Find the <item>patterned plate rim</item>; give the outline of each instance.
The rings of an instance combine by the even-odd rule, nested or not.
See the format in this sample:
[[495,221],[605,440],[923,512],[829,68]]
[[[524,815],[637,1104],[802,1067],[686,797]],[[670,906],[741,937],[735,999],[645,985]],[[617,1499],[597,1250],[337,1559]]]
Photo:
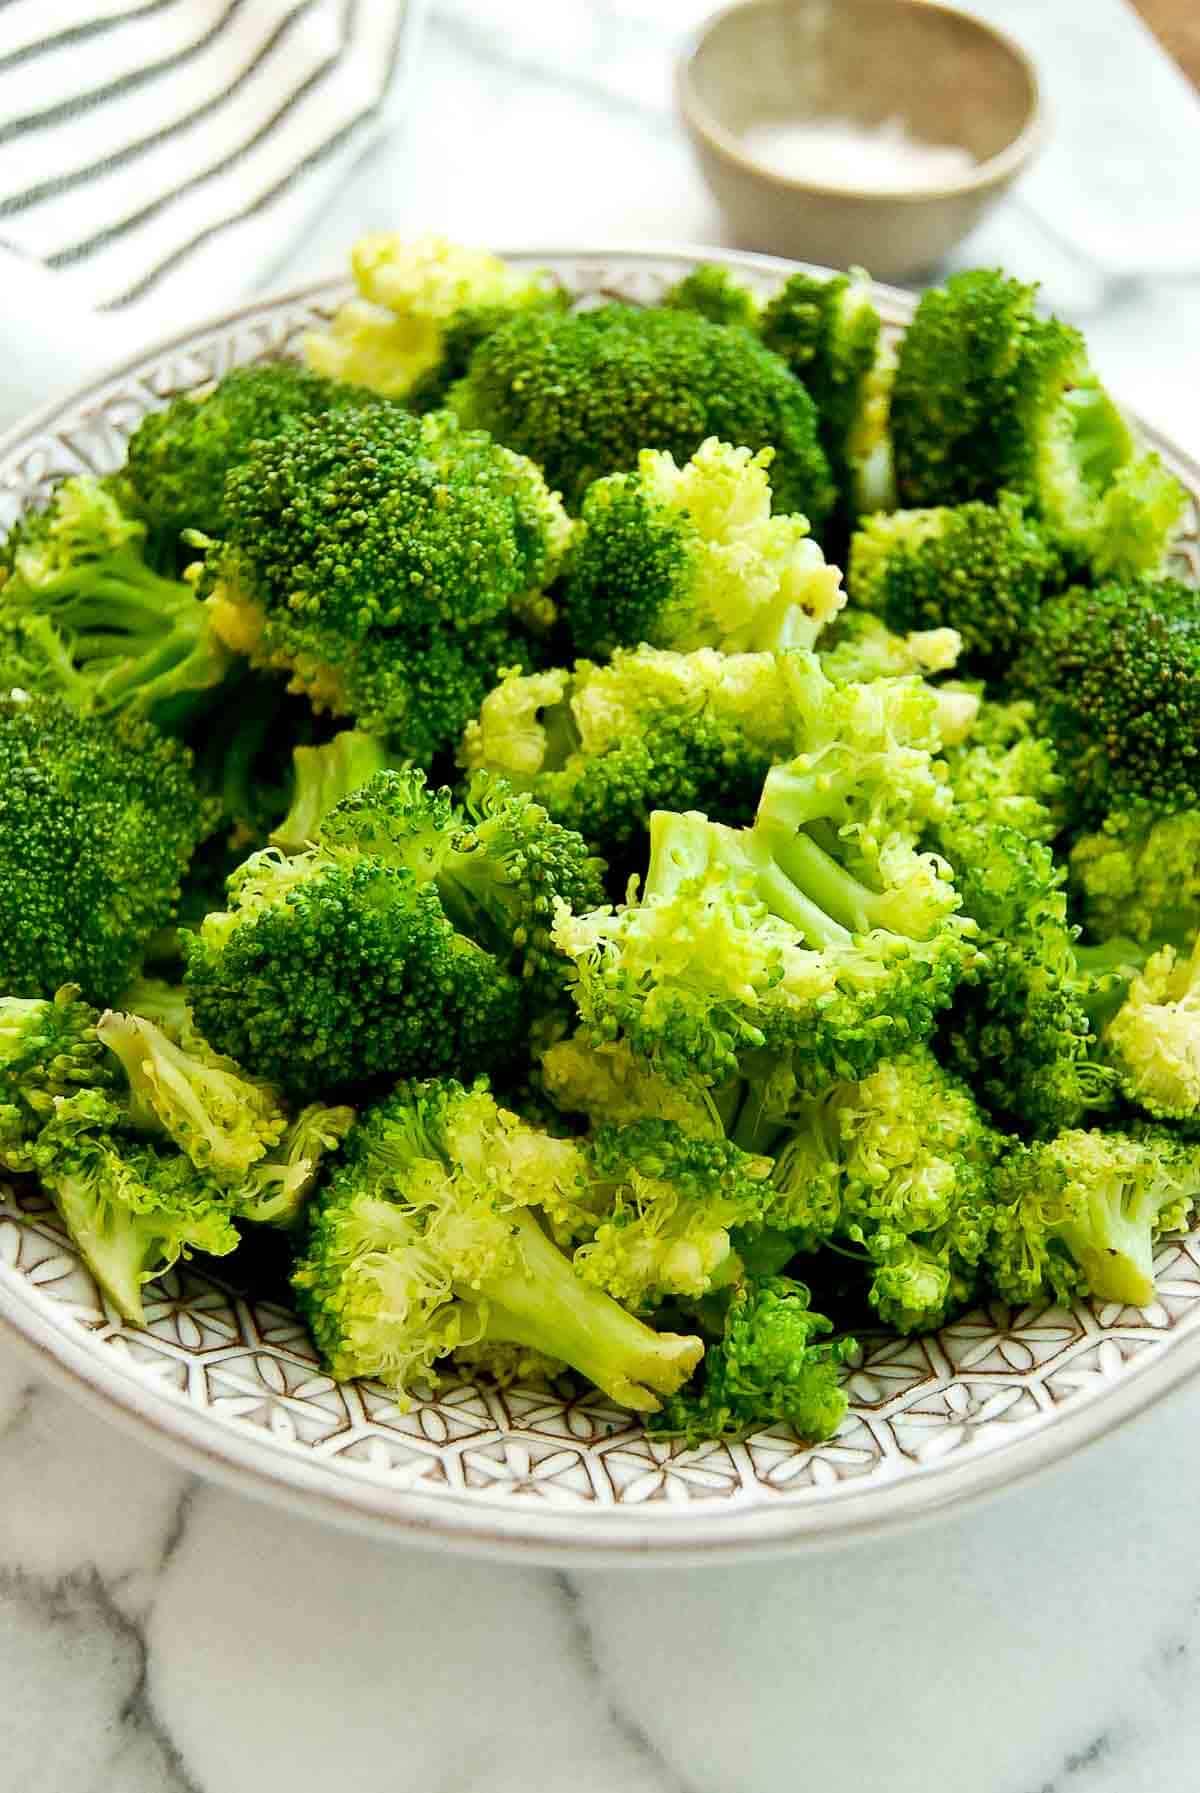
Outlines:
[[[711,1561],[713,1557],[834,1546],[916,1521],[1027,1480],[1160,1401],[1200,1369],[1200,1323],[1164,1335],[1143,1317],[1121,1329],[1132,1355],[1121,1354],[1110,1318],[1061,1315],[1109,1363],[1062,1407],[1042,1406],[1029,1418],[1005,1426],[1002,1442],[947,1457],[897,1454],[891,1472],[863,1487],[811,1488],[799,1499],[770,1487],[752,1469],[744,1445],[728,1451],[757,1491],[749,1495],[744,1474],[723,1499],[565,1507],[549,1501],[495,1503],[465,1487],[433,1491],[374,1479],[364,1466],[322,1456],[290,1439],[237,1423],[190,1397],[190,1367],[182,1393],[147,1375],[127,1346],[140,1335],[112,1323],[87,1331],[69,1301],[53,1296],[0,1252],[0,1317],[46,1373],[116,1422],[200,1474],[302,1513],[397,1540],[547,1562]],[[131,378],[146,378],[173,354],[187,354],[232,328],[309,306],[327,311],[347,290],[338,278],[261,296],[169,336],[42,408],[0,436],[0,477],[42,437],[98,411]],[[659,282],[704,261],[719,261],[759,284],[773,284],[802,264],[715,248],[650,243],[636,248],[521,250],[510,258],[527,265],[568,268],[567,285],[587,291],[608,291],[607,280]],[[1141,425],[1146,438],[1168,459],[1200,503],[1200,467],[1156,432]],[[875,294],[886,321],[895,327],[911,313],[913,299],[899,289],[876,285]],[[1199,1233],[1180,1243],[1178,1257],[1200,1283]],[[934,1430],[956,1425],[950,1413],[920,1417]],[[964,1366],[951,1367],[943,1392],[963,1387]],[[520,1421],[496,1435],[503,1446],[522,1437]],[[642,1443],[635,1427],[601,1440],[628,1438],[631,1451]],[[987,1387],[987,1373],[976,1370],[973,1381]]]

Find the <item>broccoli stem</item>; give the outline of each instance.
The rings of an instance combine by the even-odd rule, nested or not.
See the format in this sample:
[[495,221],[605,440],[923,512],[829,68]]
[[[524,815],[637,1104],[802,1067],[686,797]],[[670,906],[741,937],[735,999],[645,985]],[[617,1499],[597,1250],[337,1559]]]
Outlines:
[[84,1171],[44,1175],[67,1229],[93,1276],[123,1316],[135,1324],[145,1324],[141,1288],[148,1275],[148,1267],[161,1244],[150,1222],[140,1221],[130,1212],[119,1214],[100,1192],[94,1178]]
[[529,1213],[515,1215],[522,1265],[520,1270],[484,1279],[479,1287],[460,1291],[463,1300],[481,1305],[484,1339],[524,1346],[568,1363],[617,1402],[638,1412],[657,1411],[660,1396],[675,1393],[692,1373],[704,1353],[701,1339],[653,1331],[598,1288],[583,1282]]
[[1154,1300],[1153,1229],[1158,1207],[1152,1200],[1125,1202],[1121,1187],[1092,1194],[1087,1220],[1065,1226],[1060,1237],[1084,1274],[1094,1296],[1139,1308]]

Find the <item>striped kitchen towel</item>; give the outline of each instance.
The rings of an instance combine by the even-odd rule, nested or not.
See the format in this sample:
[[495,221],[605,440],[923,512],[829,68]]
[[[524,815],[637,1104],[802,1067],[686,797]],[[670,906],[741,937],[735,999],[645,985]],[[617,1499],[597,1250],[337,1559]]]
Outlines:
[[175,322],[262,284],[377,133],[413,19],[414,0],[0,0],[0,244],[49,272],[64,305]]

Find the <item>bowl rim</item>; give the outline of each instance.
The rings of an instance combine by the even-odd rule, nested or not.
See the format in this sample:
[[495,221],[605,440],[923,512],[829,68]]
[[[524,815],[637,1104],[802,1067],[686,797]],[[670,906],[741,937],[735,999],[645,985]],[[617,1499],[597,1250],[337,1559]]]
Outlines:
[[[880,1537],[1013,1488],[1105,1437],[1128,1419],[1157,1405],[1200,1370],[1200,1329],[1170,1338],[1164,1349],[1125,1369],[1121,1380],[1032,1432],[1024,1431],[978,1455],[953,1456],[909,1478],[878,1483],[830,1502],[678,1509],[588,1510],[475,1505],[440,1494],[376,1483],[248,1430],[235,1430],[159,1388],[120,1353],[102,1351],[93,1335],[64,1325],[51,1298],[30,1281],[0,1276],[0,1324],[46,1376],[150,1446],[212,1481],[306,1516],[397,1543],[558,1566],[692,1565],[848,1546],[858,1540]],[[0,433],[0,459],[138,370],[236,322],[278,307],[341,299],[350,286],[338,275],[260,294],[145,344],[136,354],[87,378]],[[608,270],[674,262],[682,273],[704,262],[717,262],[750,277],[778,281],[799,270],[828,277],[831,271],[791,260],[700,245],[650,242],[609,248],[559,246],[499,251],[532,267],[561,260]],[[1150,446],[1166,454],[1200,495],[1200,462],[1129,412]],[[910,315],[915,295],[881,282],[871,283],[879,302]]]
[[1046,107],[1035,62],[1023,45],[1006,31],[946,0],[872,0],[876,4],[925,13],[940,13],[961,21],[1007,52],[1023,73],[1029,88],[1029,104],[1023,125],[1007,145],[953,181],[885,190],[817,182],[783,174],[747,152],[742,139],[726,128],[700,97],[695,82],[695,63],[711,37],[733,14],[774,9],[787,0],[731,0],[695,28],[677,59],[675,85],[678,109],[691,135],[736,170],[782,192],[866,204],[908,207],[982,194],[1016,177],[1043,145],[1048,131]]

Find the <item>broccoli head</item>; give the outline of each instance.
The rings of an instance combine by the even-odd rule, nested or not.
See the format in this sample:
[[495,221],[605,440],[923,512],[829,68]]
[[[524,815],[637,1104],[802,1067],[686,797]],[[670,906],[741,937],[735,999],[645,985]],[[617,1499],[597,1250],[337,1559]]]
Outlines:
[[770,1276],[742,1281],[728,1294],[719,1335],[707,1348],[698,1387],[689,1386],[672,1396],[649,1422],[651,1434],[681,1437],[692,1445],[717,1437],[740,1437],[757,1430],[785,1425],[806,1442],[819,1442],[835,1434],[849,1404],[839,1381],[842,1367],[853,1361],[857,1347],[853,1338],[829,1338],[833,1323],[811,1308],[809,1288],[789,1278]]
[[1120,1007],[1102,1031],[1104,1051],[1117,1070],[1124,1096],[1156,1119],[1195,1122],[1200,1112],[1200,941],[1186,958],[1169,945],[1152,954],[1132,979]]
[[192,781],[190,753],[129,712],[110,718],[80,717],[49,699],[0,698],[0,989],[17,996],[51,996],[64,983],[78,984],[85,998],[98,1005],[115,1001],[138,968],[151,936],[172,919],[183,873],[199,840],[207,833],[209,817]]
[[358,294],[339,308],[326,329],[307,334],[303,347],[308,366],[332,380],[353,382],[422,410],[438,404],[449,384],[463,374],[475,345],[514,313],[562,306],[566,299],[538,274],[519,273],[494,255],[431,236],[407,240],[393,233],[379,232],[362,237],[352,252],[351,267]]
[[563,594],[563,613],[577,651],[591,655],[645,642],[663,649],[718,648],[726,653],[810,646],[844,602],[838,569],[828,566],[803,517],[772,516],[769,474],[773,451],[732,448],[710,437],[682,468],[666,451],[643,450],[635,472],[611,475],[592,484],[585,494]]
[[896,354],[883,335],[868,276],[858,269],[828,278],[794,273],[763,309],[759,331],[767,347],[779,354],[808,389],[818,408],[822,440],[840,490],[843,511],[847,516],[895,506],[894,483],[888,422],[891,385]]
[[1088,931],[1101,940],[1124,936],[1141,943],[1168,941],[1182,944],[1200,930],[1200,810],[1188,809],[1162,816],[1150,811],[1115,811],[1105,816],[1097,830],[1077,836],[1070,852],[1070,869],[1073,891]]
[[53,696],[82,713],[108,713],[135,707],[169,730],[187,722],[231,676],[232,654],[213,629],[211,616],[190,582],[161,576],[146,561],[146,525],[128,512],[106,482],[80,475],[61,482],[44,510],[25,512],[9,534],[0,565],[0,687]]
[[725,268],[716,263],[706,263],[699,266],[668,288],[660,303],[665,308],[694,312],[716,324],[742,326],[751,330],[759,324],[760,306],[755,294]]
[[0,1163],[8,1170],[27,1171],[32,1167],[31,1148],[42,1126],[52,1117],[57,1099],[87,1091],[101,1091],[120,1085],[122,1075],[97,1036],[97,1011],[80,999],[77,987],[66,985],[51,998],[0,997]]
[[993,271],[973,270],[953,275],[944,287],[926,291],[901,342],[892,400],[892,419],[898,492],[904,507],[951,505],[971,500],[994,500],[1006,488],[1030,500],[1055,542],[1098,577],[1161,572],[1172,533],[1182,514],[1185,494],[1155,455],[1142,451],[1133,431],[1089,367],[1080,333],[1035,311],[1036,289]]
[[833,504],[834,491],[826,458],[817,438],[817,413],[810,397],[783,362],[741,327],[713,323],[693,311],[610,304],[583,313],[536,311],[515,317],[483,340],[447,401],[468,426],[483,429],[535,461],[572,509],[595,478],[636,468],[642,448],[665,450],[683,462],[710,436],[754,451],[773,446],[772,485],[780,511],[805,515],[818,534]]
[[238,1240],[224,1192],[182,1153],[125,1135],[125,1110],[95,1089],[61,1098],[32,1150],[32,1168],[52,1197],[70,1235],[100,1287],[123,1316],[137,1324],[144,1324],[143,1286],[195,1250],[222,1257],[236,1248]]
[[250,443],[282,434],[303,419],[322,417],[336,405],[374,403],[368,395],[351,386],[338,385],[291,362],[275,361],[236,369],[208,388],[175,396],[164,409],[147,414],[129,440],[124,479],[136,512],[156,529],[178,537],[188,528],[220,536],[228,524],[223,492],[227,473],[244,459]]
[[439,1361],[462,1349],[480,1362],[480,1347],[511,1365],[513,1350],[577,1369],[621,1405],[652,1412],[686,1380],[704,1351],[700,1339],[653,1331],[576,1273],[548,1235],[540,1215],[571,1199],[578,1172],[577,1148],[533,1129],[496,1103],[483,1085],[470,1089],[448,1079],[404,1086],[368,1113],[346,1141],[345,1161],[312,1207],[308,1244],[293,1277],[298,1299],[333,1375],[377,1377],[407,1399],[415,1382],[428,1379]]
[[1186,1227],[1200,1183],[1200,1147],[1161,1127],[1147,1126],[1135,1133],[1068,1130],[1041,1144],[1011,1146],[995,1176],[996,1212],[986,1266],[1001,1296],[1014,1303],[1025,1304],[1050,1296],[1065,1303],[1089,1293],[1101,1300],[1142,1307],[1154,1299],[1153,1250],[1158,1235]]
[[1002,493],[994,505],[974,501],[956,506],[878,514],[865,520],[852,539],[848,582],[854,603],[879,614],[891,628],[903,631],[952,627],[961,636],[968,665],[980,671],[1003,673],[1014,651],[1023,645],[1034,609],[1060,572],[1060,560],[1037,527],[1027,519],[1021,500],[1010,493]]
[[1149,810],[1165,816],[1200,807],[1200,612],[1195,591],[1177,580],[1144,580],[1069,591],[1044,603],[1031,623],[1025,648],[1010,670],[1014,685],[1037,705],[1039,725],[1053,742],[1078,821],[1094,824],[1110,810]]

